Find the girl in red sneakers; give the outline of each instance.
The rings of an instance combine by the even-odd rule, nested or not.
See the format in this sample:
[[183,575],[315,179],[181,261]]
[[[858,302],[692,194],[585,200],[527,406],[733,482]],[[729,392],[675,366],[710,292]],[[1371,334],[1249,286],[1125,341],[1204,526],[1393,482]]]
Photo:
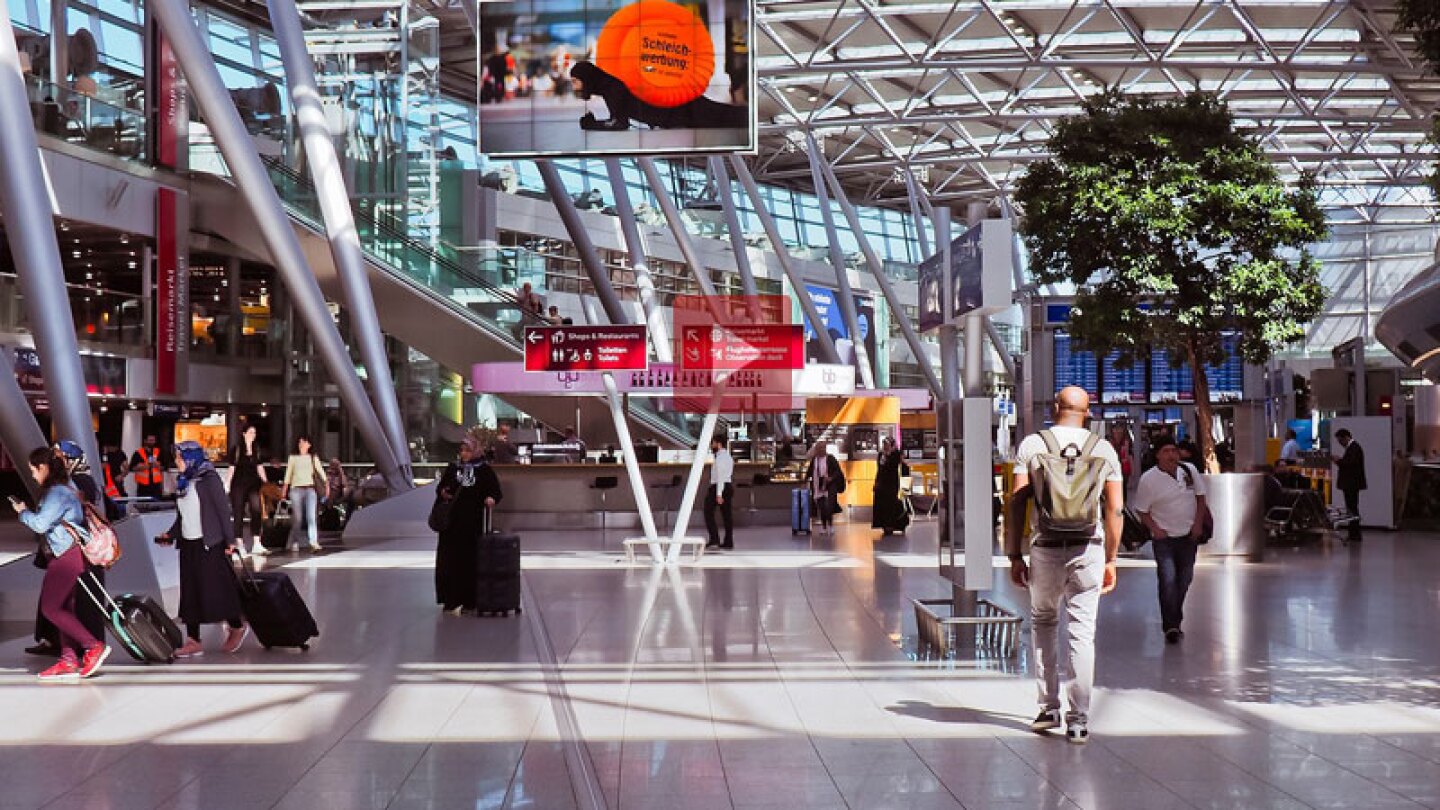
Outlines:
[[47,553],[51,558],[44,577],[40,599],[41,613],[55,625],[60,634],[61,658],[56,664],[40,674],[40,680],[75,680],[95,675],[110,653],[110,648],[86,629],[75,613],[76,585],[87,565],[76,539],[85,537],[85,516],[78,493],[71,487],[64,463],[48,448],[37,448],[28,458],[31,475],[41,488],[40,502],[34,512],[12,498],[12,505],[25,526],[45,539],[40,553]]
[[186,626],[187,641],[176,653],[176,657],[187,658],[203,654],[201,631],[203,624],[224,622],[229,626],[222,650],[228,653],[238,652],[249,631],[242,619],[242,609],[236,582],[228,556],[237,550],[230,503],[219,475],[199,443],[187,441],[176,445],[177,465],[181,471],[176,483],[177,518],[171,529],[157,540],[163,543],[178,543],[180,559],[180,617]]

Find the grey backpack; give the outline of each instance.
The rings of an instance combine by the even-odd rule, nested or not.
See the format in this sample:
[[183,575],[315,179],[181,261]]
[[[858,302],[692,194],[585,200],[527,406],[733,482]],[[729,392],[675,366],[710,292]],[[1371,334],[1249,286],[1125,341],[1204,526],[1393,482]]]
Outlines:
[[1062,448],[1056,436],[1048,429],[1038,433],[1045,445],[1045,451],[1035,455],[1028,464],[1028,472],[1035,499],[1039,535],[1045,538],[1066,541],[1082,541],[1095,536],[1099,515],[1099,504],[1110,469],[1110,461],[1093,453],[1101,438],[1092,432],[1081,447],[1071,443]]

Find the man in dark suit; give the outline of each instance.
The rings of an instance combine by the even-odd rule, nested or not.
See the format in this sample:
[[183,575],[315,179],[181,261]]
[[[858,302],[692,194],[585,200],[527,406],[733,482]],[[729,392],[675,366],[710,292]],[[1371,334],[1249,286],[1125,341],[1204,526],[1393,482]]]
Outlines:
[[1351,432],[1343,428],[1335,432],[1335,437],[1343,451],[1341,455],[1332,457],[1337,469],[1335,486],[1343,495],[1347,512],[1356,519],[1351,522],[1348,529],[1348,542],[1359,542],[1363,539],[1360,531],[1359,510],[1360,492],[1367,488],[1364,454],[1360,445],[1354,441]]

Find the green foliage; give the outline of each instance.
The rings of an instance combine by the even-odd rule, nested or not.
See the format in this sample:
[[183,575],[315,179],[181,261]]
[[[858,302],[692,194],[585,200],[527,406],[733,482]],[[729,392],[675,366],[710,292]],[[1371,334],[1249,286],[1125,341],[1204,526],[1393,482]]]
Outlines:
[[[1415,51],[1425,62],[1430,73],[1440,75],[1440,0],[1396,0],[1397,29],[1410,32],[1414,35],[1416,42]],[[1436,198],[1440,200],[1440,167],[1432,170],[1427,182]],[[1440,117],[1432,120],[1431,142],[1440,143]]]
[[1415,36],[1417,53],[1429,63],[1430,71],[1435,72],[1440,63],[1440,0],[1396,0],[1397,29],[1411,32]]
[[1134,362],[1163,346],[1178,363],[1193,355],[1202,363],[1222,361],[1221,332],[1238,331],[1242,355],[1253,364],[1266,361],[1277,348],[1303,338],[1305,325],[1320,312],[1327,294],[1319,281],[1319,264],[1305,248],[1326,235],[1325,219],[1310,179],[1288,189],[1256,141],[1237,131],[1226,104],[1208,93],[1167,100],[1127,98],[1113,92],[1090,98],[1082,115],[1060,122],[1050,142],[1053,159],[1031,166],[1019,183],[1017,198],[1025,213],[1022,229],[1038,282],[1072,282],[1080,289],[1070,327],[1079,345],[1102,354],[1118,350],[1124,363]]

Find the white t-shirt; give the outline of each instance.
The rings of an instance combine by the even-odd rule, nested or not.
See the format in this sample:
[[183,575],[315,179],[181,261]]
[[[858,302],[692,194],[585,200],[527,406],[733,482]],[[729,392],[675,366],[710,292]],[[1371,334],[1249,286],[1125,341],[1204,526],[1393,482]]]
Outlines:
[[[1030,461],[1037,455],[1047,451],[1045,443],[1038,432],[1026,436],[1021,442],[1016,451],[1015,460],[1017,472],[1028,472]],[[1109,461],[1109,473],[1106,477],[1105,481],[1124,482],[1118,456],[1112,444],[1107,440],[1101,438],[1092,451],[1093,455]],[[1085,428],[1056,425],[1050,429],[1062,449],[1072,443],[1082,449],[1093,432]],[[1103,523],[1097,519],[1095,537],[1103,537]]]
[[1173,476],[1165,472],[1158,466],[1151,469],[1142,476],[1131,504],[1137,512],[1147,513],[1168,537],[1181,537],[1189,534],[1193,527],[1198,509],[1198,498],[1206,495],[1205,481],[1194,466],[1182,462]]

